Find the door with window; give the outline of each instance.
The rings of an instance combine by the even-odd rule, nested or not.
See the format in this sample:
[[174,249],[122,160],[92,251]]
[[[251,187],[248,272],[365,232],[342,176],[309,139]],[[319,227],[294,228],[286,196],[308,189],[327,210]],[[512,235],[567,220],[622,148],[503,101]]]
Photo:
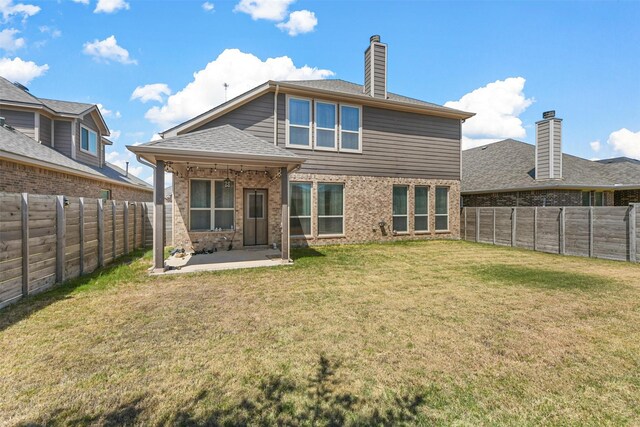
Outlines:
[[268,241],[267,197],[267,190],[263,189],[244,189],[244,219],[243,236],[244,246],[267,245]]

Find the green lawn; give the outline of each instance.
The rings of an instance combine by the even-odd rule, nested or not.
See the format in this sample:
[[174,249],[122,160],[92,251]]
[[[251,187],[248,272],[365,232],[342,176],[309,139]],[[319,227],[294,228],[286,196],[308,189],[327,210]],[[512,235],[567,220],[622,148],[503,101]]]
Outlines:
[[149,254],[0,311],[0,425],[114,425],[127,424],[150,425],[342,425],[438,424],[443,425],[601,425],[640,424],[640,265],[560,256],[454,241],[437,241],[390,244],[323,247],[296,251],[294,266],[150,278],[144,272],[150,264]]

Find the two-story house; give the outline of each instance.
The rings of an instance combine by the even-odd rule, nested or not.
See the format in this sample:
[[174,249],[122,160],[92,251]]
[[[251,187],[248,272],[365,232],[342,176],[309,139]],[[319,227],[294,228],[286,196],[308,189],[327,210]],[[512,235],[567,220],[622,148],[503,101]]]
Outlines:
[[153,189],[149,184],[105,160],[105,146],[112,144],[107,138],[110,132],[97,105],[40,98],[33,95],[23,86],[0,77],[0,192],[25,192],[35,194],[62,194],[68,196],[140,201],[151,201]]
[[162,269],[162,237],[163,170],[173,172],[174,218],[174,245],[190,250],[206,249],[220,239],[232,240],[235,247],[281,244],[283,259],[289,259],[289,244],[297,245],[459,237],[459,207],[461,164],[461,123],[473,114],[395,94],[387,90],[387,45],[380,42],[379,36],[372,36],[364,56],[364,85],[337,80],[293,81],[268,81],[233,99],[162,133],[163,139],[127,148],[156,166],[155,268]]

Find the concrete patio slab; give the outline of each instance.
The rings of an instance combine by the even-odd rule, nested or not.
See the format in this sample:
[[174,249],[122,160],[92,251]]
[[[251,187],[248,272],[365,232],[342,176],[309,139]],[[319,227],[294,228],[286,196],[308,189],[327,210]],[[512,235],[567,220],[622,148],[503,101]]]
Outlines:
[[189,273],[209,271],[216,271],[247,268],[266,267],[291,264],[291,262],[282,259],[280,250],[268,249],[261,249],[248,249],[225,251],[220,251],[209,254],[186,255],[185,257],[181,258],[174,256],[169,257],[165,262],[167,270],[163,272],[153,272],[152,275],[159,275]]

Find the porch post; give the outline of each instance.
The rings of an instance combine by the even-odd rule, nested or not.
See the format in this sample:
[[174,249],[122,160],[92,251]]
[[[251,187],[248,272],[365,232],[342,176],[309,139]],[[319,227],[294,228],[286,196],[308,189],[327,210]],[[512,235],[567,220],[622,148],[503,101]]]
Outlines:
[[153,238],[154,272],[160,272],[164,271],[164,236],[165,232],[164,209],[164,161],[157,159],[154,174],[154,215]]
[[281,190],[282,234],[282,241],[281,245],[282,253],[282,259],[286,261],[290,260],[289,251],[290,247],[289,224],[289,208],[288,204],[289,194],[289,187],[288,170],[286,166],[281,169]]

